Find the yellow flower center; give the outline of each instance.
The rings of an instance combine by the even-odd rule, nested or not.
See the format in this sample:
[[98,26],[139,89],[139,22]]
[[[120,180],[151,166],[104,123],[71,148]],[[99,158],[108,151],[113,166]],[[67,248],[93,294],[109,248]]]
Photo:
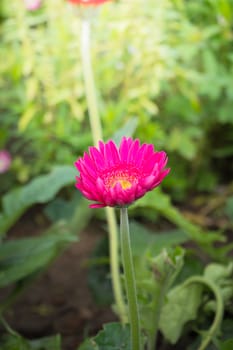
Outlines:
[[129,180],[122,178],[118,179],[115,179],[111,182],[110,187],[113,187],[111,188],[116,187],[114,186],[118,183],[120,183],[120,184],[122,188],[122,189],[126,190],[124,189],[129,189],[132,185],[132,184]]
[[130,165],[125,166],[123,165],[119,165],[108,169],[102,173],[102,177],[104,181],[106,188],[111,189],[109,188],[114,188],[117,184],[118,183],[120,184],[123,190],[127,190],[131,188],[134,184],[138,182],[138,172],[136,168]]

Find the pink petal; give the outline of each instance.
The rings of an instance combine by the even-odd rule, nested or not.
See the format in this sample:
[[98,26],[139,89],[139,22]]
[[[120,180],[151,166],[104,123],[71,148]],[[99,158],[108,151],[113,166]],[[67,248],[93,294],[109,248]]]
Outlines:
[[135,163],[136,159],[137,161],[138,152],[140,145],[140,143],[138,139],[136,139],[132,144],[129,151],[128,158],[128,162],[130,163],[132,163],[130,162]]
[[91,204],[90,203],[89,208],[102,208],[107,206],[101,203],[97,203],[95,204]]
[[106,164],[106,158],[105,160],[103,156],[96,147],[90,147],[89,150],[91,157],[92,160],[95,165],[96,168],[99,169],[104,169]]
[[153,184],[155,179],[156,179],[155,176],[151,175],[150,175],[146,177],[141,180],[140,183],[141,186],[147,189],[150,189],[152,185]]
[[132,144],[130,143],[129,145],[129,143],[127,139],[128,138],[123,137],[122,141],[121,142],[119,150],[120,158],[122,162],[127,162],[129,147]]
[[119,153],[117,147],[113,141],[109,141],[109,159],[111,159],[110,165],[114,165],[118,164],[120,160]]

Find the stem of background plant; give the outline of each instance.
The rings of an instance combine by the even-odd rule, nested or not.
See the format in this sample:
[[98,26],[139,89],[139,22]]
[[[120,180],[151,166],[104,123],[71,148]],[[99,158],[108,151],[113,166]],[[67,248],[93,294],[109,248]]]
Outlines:
[[19,334],[10,327],[10,326],[4,318],[0,315],[0,321],[8,333],[14,336],[20,337],[19,336]]
[[167,288],[167,284],[165,281],[161,281],[160,289],[158,297],[154,301],[154,305],[156,305],[156,307],[152,307],[152,308],[154,311],[154,322],[153,320],[154,329],[149,336],[148,343],[148,350],[154,350],[156,349],[158,330],[160,317],[161,311],[163,306]]
[[[98,146],[98,141],[103,139],[102,133],[102,129],[98,110],[98,106],[91,59],[90,40],[90,21],[86,18],[82,18],[81,45],[81,54],[82,60],[85,89],[90,122],[92,135],[95,146]],[[119,248],[117,227],[114,209],[110,208],[106,208],[106,214],[108,226],[109,236],[110,264],[113,290],[117,311],[120,318],[123,323],[127,322],[127,316],[121,284],[120,275]]]
[[213,338],[215,336],[221,325],[222,319],[223,318],[224,306],[223,300],[219,289],[214,283],[204,277],[199,276],[195,276],[190,278],[184,283],[184,285],[188,285],[192,283],[200,283],[205,285],[212,291],[215,296],[216,302],[216,311],[214,320],[210,328],[206,333],[205,331],[205,335],[198,349],[199,350],[205,350]]
[[125,281],[128,303],[129,317],[131,332],[131,349],[136,350],[140,350],[140,326],[137,299],[136,287],[134,270],[132,258],[130,239],[128,217],[128,213],[127,208],[124,207],[120,209],[121,211],[121,219],[120,223],[121,239],[121,246],[123,266]]

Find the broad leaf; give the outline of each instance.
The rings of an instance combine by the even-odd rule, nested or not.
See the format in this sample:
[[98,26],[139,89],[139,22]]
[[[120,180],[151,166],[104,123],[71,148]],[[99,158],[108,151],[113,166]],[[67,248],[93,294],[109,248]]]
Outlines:
[[184,243],[189,240],[189,236],[185,232],[181,230],[174,230],[168,231],[154,232],[148,229],[144,226],[134,221],[130,222],[131,241],[132,245],[133,255],[137,256],[142,254],[142,251],[147,250],[153,251],[154,255],[158,254],[165,248],[173,247],[180,244]]
[[0,286],[2,287],[14,282],[25,277],[34,272],[39,270],[47,265],[60,251],[67,244],[76,240],[77,237],[66,232],[59,232],[59,228],[57,226],[56,232],[52,234],[34,238],[19,239],[5,242],[0,245]]
[[166,339],[173,344],[175,344],[181,335],[183,330],[184,325],[188,322],[195,319],[197,315],[198,309],[201,303],[202,297],[202,286],[199,284],[191,284],[193,285],[182,286],[184,285],[173,288],[167,295],[167,300],[162,310],[159,326],[160,329]]
[[60,189],[69,184],[75,181],[75,175],[76,175],[74,167],[68,166],[60,166],[55,168],[50,174],[40,176],[32,181],[28,184],[22,187],[13,190],[8,193],[3,197],[2,202],[2,206],[3,210],[0,214],[0,235],[4,234],[31,205],[38,203],[45,203],[52,199],[56,195]]
[[149,339],[149,343],[154,343],[162,308],[168,291],[181,269],[183,265],[184,251],[178,247],[169,251],[163,250],[158,256],[153,256],[151,251],[140,259],[138,258],[135,265],[136,277],[138,289],[138,298],[140,309],[142,326]]
[[233,348],[233,338],[229,339],[223,342],[220,346],[220,350],[232,350]]
[[99,332],[96,337],[86,340],[79,348],[79,350],[131,350],[130,339],[129,325],[123,326],[119,323],[110,323],[105,325],[104,324],[104,329]]
[[200,244],[206,245],[217,240],[220,241],[224,241],[225,239],[223,235],[217,232],[203,232],[202,228],[192,223],[182,215],[182,213],[172,205],[171,201],[169,196],[161,192],[161,191],[158,187],[156,190],[149,192],[142,198],[133,205],[134,208],[140,207],[144,207],[153,209],[158,212],[169,220],[176,225],[189,236],[189,238],[196,241]]
[[[211,281],[216,285],[217,285],[221,294],[223,301],[226,306],[231,303],[231,301],[233,297],[233,262],[232,262],[225,266],[220,264],[214,263],[210,264],[205,268],[204,275],[205,278]],[[207,309],[215,311],[216,307],[216,301],[214,300],[210,300],[205,306],[206,311]]]
[[0,341],[0,346],[1,350],[61,350],[61,340],[59,335],[43,338],[36,340],[31,341],[27,340],[20,336],[14,335],[8,335],[3,337]]

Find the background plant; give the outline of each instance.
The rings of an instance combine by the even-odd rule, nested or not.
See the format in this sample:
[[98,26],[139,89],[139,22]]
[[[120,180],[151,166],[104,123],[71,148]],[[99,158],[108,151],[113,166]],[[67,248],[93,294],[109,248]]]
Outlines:
[[[204,276],[205,272],[204,264],[200,261],[199,252],[204,259],[217,261],[228,276],[224,282],[214,281],[218,288],[229,287],[230,280],[229,253],[232,249],[231,237],[232,227],[231,219],[233,214],[232,159],[233,152],[232,83],[233,66],[232,39],[233,3],[227,0],[205,0],[200,3],[194,0],[134,1],[127,0],[109,3],[97,12],[94,23],[92,56],[101,107],[101,115],[105,139],[112,137],[116,140],[123,134],[139,137],[143,141],[155,144],[157,149],[166,149],[172,172],[164,187],[165,192],[156,191],[130,209],[130,215],[140,221],[178,229],[171,236],[172,246],[195,241],[194,248],[187,250],[184,266],[178,279],[167,291],[168,295],[175,295],[176,284],[182,285],[185,279],[193,275]],[[4,59],[0,60],[0,149],[6,149],[11,153],[13,161],[9,172],[1,175],[0,190],[2,197],[0,224],[1,232],[5,234],[26,209],[41,201],[40,192],[32,199],[26,195],[38,181],[46,184],[56,165],[70,164],[92,143],[82,76],[79,38],[76,37],[81,25],[78,12],[62,0],[44,1],[41,8],[33,12],[27,11],[20,2],[10,2],[3,0],[0,5],[0,54]],[[188,330],[210,325],[212,319],[215,301],[211,292],[199,286],[193,300],[197,301],[191,311],[192,319],[185,315],[184,328],[174,330],[161,328],[164,336],[172,343],[175,339],[182,348],[182,335],[189,334]],[[42,198],[44,204],[50,202],[45,210],[48,216],[55,221],[72,217],[70,211],[73,206],[77,205],[73,223],[85,208],[69,191],[56,198],[59,189],[72,183],[72,173],[61,168],[57,173],[58,188],[50,196]],[[226,314],[221,327],[223,338],[216,337],[220,349],[233,345],[226,335],[232,297],[231,288],[228,297],[223,296]],[[141,272],[150,277],[151,291],[157,291],[149,271],[144,272],[161,251],[135,256],[136,261],[147,261]],[[195,318],[197,305],[202,311],[203,318]],[[48,266],[50,257],[34,269]],[[52,252],[57,252],[57,241],[54,236]],[[11,267],[15,269],[15,257],[10,255]],[[103,345],[102,332],[95,343]],[[119,329],[119,325],[110,327],[110,332]],[[20,200],[17,206],[14,200],[16,194]],[[13,339],[4,339],[6,345]],[[141,236],[144,229],[144,224],[140,229]],[[206,296],[209,306],[205,308]],[[26,340],[18,338],[25,345]],[[60,346],[56,337],[56,347]],[[179,204],[180,210],[173,203]]]
[[[102,103],[102,117],[106,138],[133,116],[138,119],[137,135],[149,142],[155,142],[158,148],[167,148],[172,162],[177,165],[169,186],[176,199],[183,197],[187,190],[194,187],[203,190],[212,190],[219,181],[229,180],[232,168],[226,161],[232,154],[232,118],[231,114],[232,100],[231,84],[232,62],[231,46],[232,42],[231,22],[232,18],[232,3],[227,1],[203,1],[202,6],[196,5],[196,1],[176,1],[166,0],[161,4],[148,0],[146,4],[139,0],[133,4],[129,1],[122,3],[106,5],[98,14],[95,25],[95,41],[93,51],[93,61],[99,63],[95,65],[96,78]],[[28,12],[20,3],[10,4],[3,2],[2,8],[3,20],[1,26],[1,56],[9,58],[1,61],[1,85],[2,89],[1,102],[3,125],[2,140],[14,139],[13,151],[24,155],[14,160],[20,181],[26,181],[30,173],[37,173],[48,169],[53,163],[70,162],[78,152],[82,151],[90,142],[89,128],[86,116],[87,109],[84,94],[78,42],[76,34],[80,29],[77,13],[63,1],[51,1],[35,12]],[[50,140],[54,141],[49,143],[43,153],[40,152],[42,143]],[[31,158],[37,160],[32,170],[28,163]],[[186,181],[188,172],[192,176]],[[216,143],[216,134],[220,135]],[[59,152],[55,151],[60,145]]]

